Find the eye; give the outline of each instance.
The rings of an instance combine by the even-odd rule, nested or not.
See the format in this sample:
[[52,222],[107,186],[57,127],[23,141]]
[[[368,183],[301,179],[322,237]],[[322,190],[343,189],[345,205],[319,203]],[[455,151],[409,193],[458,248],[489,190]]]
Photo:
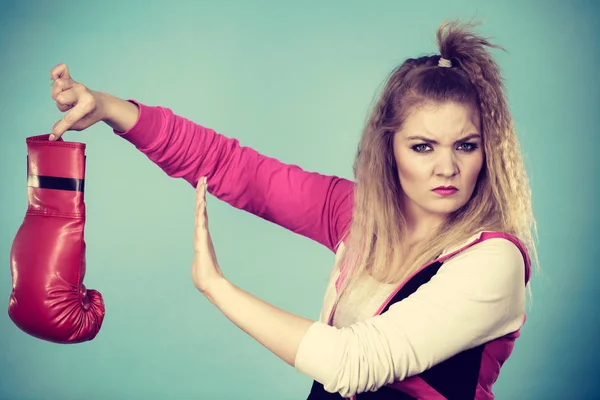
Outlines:
[[479,146],[475,143],[464,143],[459,146],[459,150],[462,150],[466,152],[471,152],[475,151],[478,147]]
[[423,153],[425,152],[427,147],[429,147],[429,145],[425,144],[419,144],[412,146],[412,150],[418,153]]

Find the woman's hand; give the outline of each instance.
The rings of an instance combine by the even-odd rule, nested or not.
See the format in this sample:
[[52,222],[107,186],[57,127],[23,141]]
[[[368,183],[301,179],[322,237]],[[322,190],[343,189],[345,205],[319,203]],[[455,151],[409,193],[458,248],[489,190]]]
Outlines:
[[206,199],[207,183],[205,177],[201,177],[198,182],[196,189],[196,212],[195,223],[194,246],[194,258],[192,263],[191,272],[194,285],[203,295],[208,295],[210,288],[224,281],[225,279],[218,264],[212,240],[209,232]]
[[224,278],[218,265],[208,226],[208,220],[206,208],[206,178],[201,177],[196,188],[196,224],[194,240],[194,258],[191,269],[193,282],[197,289],[231,321],[238,327],[255,339],[287,363],[293,366],[302,339],[314,322],[308,319],[294,315],[271,305],[239,288]]
[[83,131],[100,121],[104,122],[112,128],[120,132],[126,132],[135,124],[139,116],[139,110],[137,105],[104,92],[95,91],[72,79],[67,65],[61,63],[54,67],[50,73],[52,81],[51,97],[55,100],[57,108],[65,114],[52,128],[49,140],[57,140],[67,131]]
[[55,123],[52,129],[50,140],[56,140],[62,136],[66,131],[71,130],[80,131],[84,130],[105,118],[106,112],[105,102],[101,93],[91,90],[84,85],[72,79],[68,67],[63,63],[56,65],[51,71],[50,75],[53,82],[52,86],[51,95],[60,111],[65,113],[63,117]]

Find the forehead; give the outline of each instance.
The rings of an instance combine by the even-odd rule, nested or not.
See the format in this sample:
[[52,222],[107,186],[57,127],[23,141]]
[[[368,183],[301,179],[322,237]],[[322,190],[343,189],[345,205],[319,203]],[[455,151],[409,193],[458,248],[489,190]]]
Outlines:
[[480,119],[478,111],[473,106],[459,103],[450,102],[439,104],[428,104],[412,109],[404,122],[402,127],[398,133],[405,138],[416,135],[423,136],[440,141],[456,139],[467,134],[480,133]]

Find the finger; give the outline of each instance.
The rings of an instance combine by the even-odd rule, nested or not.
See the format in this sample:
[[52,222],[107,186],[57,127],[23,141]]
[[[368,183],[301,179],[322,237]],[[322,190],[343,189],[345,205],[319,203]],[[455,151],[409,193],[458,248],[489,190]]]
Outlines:
[[56,101],[56,105],[60,112],[65,112],[71,109],[74,105],[75,104],[70,104],[64,105],[57,102]]
[[59,138],[77,122],[81,120],[91,112],[91,106],[89,102],[82,102],[80,101],[70,110],[53,126],[50,138],[51,141],[56,140]]
[[57,106],[61,112],[65,112],[72,108],[76,104],[77,100],[77,94],[72,90],[68,90],[58,94],[55,98]]
[[56,97],[61,93],[68,90],[72,89],[74,86],[74,81],[71,79],[59,78],[54,82],[52,86],[51,93],[52,98],[56,100]]
[[76,100],[69,100],[68,102],[64,98],[66,93],[67,97],[77,97],[74,88],[74,81],[71,79],[58,78],[53,84],[51,92],[51,96],[56,102],[57,107],[61,112],[65,112],[69,110],[74,104]]
[[201,177],[198,182],[196,188],[195,224],[194,243],[194,251],[202,253],[206,251],[207,244],[207,240],[209,240],[208,225],[206,207],[206,199],[205,195],[206,191],[206,177]]
[[65,63],[60,63],[51,69],[50,74],[51,79],[55,80],[61,78],[70,79],[71,77],[68,68]]
[[206,177],[201,177],[198,182],[196,189],[196,225],[198,230],[207,230],[208,226],[207,218],[206,205],[206,193],[207,181]]

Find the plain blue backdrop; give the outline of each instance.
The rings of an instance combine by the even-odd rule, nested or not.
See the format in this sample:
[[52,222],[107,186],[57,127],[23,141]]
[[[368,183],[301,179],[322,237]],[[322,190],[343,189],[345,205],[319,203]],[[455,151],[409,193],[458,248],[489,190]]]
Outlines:
[[[48,132],[61,115],[50,96],[50,68],[65,61],[75,79],[94,89],[153,105],[162,105],[273,157],[313,171],[352,178],[352,162],[367,110],[387,73],[406,58],[436,53],[435,30],[445,18],[486,19],[479,31],[509,50],[495,53],[506,77],[507,91],[530,175],[539,229],[541,272],[533,276],[533,296],[526,325],[494,389],[498,399],[597,399],[598,333],[598,288],[600,252],[595,231],[600,224],[598,205],[600,94],[598,83],[600,52],[599,6],[593,1],[292,1],[162,1],[125,0],[68,2],[56,1],[2,1],[0,11],[0,117],[3,124],[0,149],[0,256],[5,266],[0,271],[0,296],[7,304],[11,289],[9,252],[27,206],[25,137]],[[194,189],[184,181],[170,178],[102,123],[84,132],[68,132],[64,139],[87,143],[86,204],[87,286],[103,293],[107,315],[99,335],[92,342],[69,346],[38,341],[17,329],[4,311],[0,316],[0,399],[305,399],[311,382],[231,324],[194,289],[189,273],[192,251]],[[221,267],[234,283],[279,307],[316,320],[334,255],[316,244],[209,197],[211,228]]]

